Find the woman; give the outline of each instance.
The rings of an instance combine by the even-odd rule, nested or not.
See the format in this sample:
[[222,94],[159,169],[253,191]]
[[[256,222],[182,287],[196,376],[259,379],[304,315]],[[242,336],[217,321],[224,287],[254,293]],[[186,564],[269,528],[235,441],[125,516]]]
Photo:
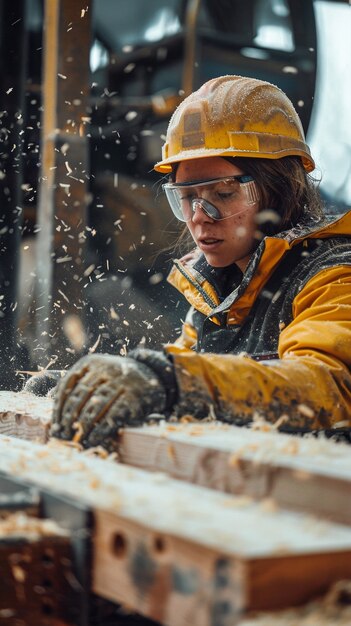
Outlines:
[[259,415],[285,429],[323,429],[351,423],[351,216],[347,214],[333,221],[324,216],[316,187],[308,174],[315,168],[298,116],[290,101],[280,89],[266,82],[237,76],[225,76],[211,80],[183,101],[171,118],[161,161],[154,166],[156,170],[167,175],[164,190],[175,216],[185,223],[196,249],[174,264],[169,280],[192,305],[178,341],[160,351],[134,350],[126,358],[108,355],[92,355],[79,360],[59,384],[55,402],[53,434],[62,438],[79,440],[84,446],[103,445],[111,450],[115,447],[119,427],[143,423],[150,414],[208,416],[231,423],[246,424]]

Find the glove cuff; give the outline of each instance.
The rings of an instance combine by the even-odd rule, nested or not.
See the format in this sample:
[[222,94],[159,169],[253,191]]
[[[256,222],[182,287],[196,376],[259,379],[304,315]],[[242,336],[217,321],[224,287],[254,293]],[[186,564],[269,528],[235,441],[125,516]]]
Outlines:
[[166,404],[165,409],[167,412],[171,411],[178,398],[178,387],[176,379],[174,366],[171,359],[165,354],[163,352],[149,349],[140,348],[136,348],[129,353],[128,352],[128,357],[133,359],[149,367],[160,380],[166,392]]
[[67,373],[66,370],[44,370],[31,376],[26,382],[23,387],[23,391],[31,393],[38,396],[47,396],[52,393],[61,379]]

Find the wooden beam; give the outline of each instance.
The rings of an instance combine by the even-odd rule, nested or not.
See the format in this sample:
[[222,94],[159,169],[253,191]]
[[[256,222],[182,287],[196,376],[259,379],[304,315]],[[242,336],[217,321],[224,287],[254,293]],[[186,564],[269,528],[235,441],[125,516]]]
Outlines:
[[208,626],[221,623],[225,618],[231,624],[245,611],[276,609],[302,603],[325,591],[334,581],[351,577],[351,529],[344,526],[320,521],[310,516],[271,508],[270,502],[254,503],[248,498],[232,496],[175,480],[159,473],[151,473],[116,463],[113,458],[100,459],[59,442],[42,445],[13,438],[0,437],[0,470],[46,491],[89,506],[93,514],[92,555],[92,591],[107,599],[121,603],[168,626]]
[[[150,426],[122,431],[119,448],[119,462],[155,472],[164,472],[174,478],[231,494],[243,495],[259,500],[269,498],[281,507],[308,512],[341,523],[351,524],[351,467],[350,446],[323,438],[305,437],[294,437],[271,430],[266,431],[243,428],[217,423],[204,424],[198,423],[191,424],[165,423],[159,426]],[[49,398],[39,398],[27,393],[0,392],[0,434],[43,442],[47,442],[53,401]]]
[[351,463],[350,446],[323,438],[290,436],[274,431],[255,430],[216,423],[172,424],[166,422],[161,426],[127,429],[122,433],[119,456],[121,462],[151,471],[161,471],[178,479],[233,494],[249,496],[256,500],[270,498],[280,506],[307,512],[342,523],[351,524]]
[[45,0],[44,55],[43,116],[41,140],[42,164],[39,194],[36,298],[37,338],[40,349],[36,353],[39,365],[46,367],[50,361],[56,363],[56,368],[63,368],[77,360],[77,354],[65,331],[66,323],[72,316],[81,323],[83,335],[84,327],[83,279],[86,260],[86,230],[89,178],[88,141],[85,130],[89,115],[90,76],[89,59],[91,40],[91,0],[83,4],[67,0]]
[[53,399],[44,397],[37,397],[30,393],[22,392],[17,393],[5,391],[0,391],[0,434],[10,436],[16,437],[27,440],[32,440],[44,443],[48,440],[48,432],[51,420]]

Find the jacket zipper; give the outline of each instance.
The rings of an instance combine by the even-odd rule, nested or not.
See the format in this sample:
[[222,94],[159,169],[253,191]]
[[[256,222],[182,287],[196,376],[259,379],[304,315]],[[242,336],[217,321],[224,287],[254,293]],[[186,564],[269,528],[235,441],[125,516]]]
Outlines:
[[205,301],[212,309],[217,307],[217,305],[201,286],[190,276],[187,273],[179,262],[175,260],[174,263],[180,272],[197,291],[201,294]]

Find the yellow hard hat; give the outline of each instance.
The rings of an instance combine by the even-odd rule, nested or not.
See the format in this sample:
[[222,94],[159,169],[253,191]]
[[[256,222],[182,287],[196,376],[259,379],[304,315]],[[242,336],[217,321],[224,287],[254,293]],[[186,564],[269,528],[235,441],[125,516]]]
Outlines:
[[278,159],[290,155],[300,156],[305,170],[310,173],[315,167],[309,148],[305,141],[304,131],[299,117],[290,100],[283,91],[271,83],[257,79],[229,75],[209,80],[199,89],[186,98],[176,109],[170,121],[167,132],[166,141],[162,149],[162,159],[153,168],[160,173],[171,173],[172,165],[181,161],[206,157],[222,156]]

